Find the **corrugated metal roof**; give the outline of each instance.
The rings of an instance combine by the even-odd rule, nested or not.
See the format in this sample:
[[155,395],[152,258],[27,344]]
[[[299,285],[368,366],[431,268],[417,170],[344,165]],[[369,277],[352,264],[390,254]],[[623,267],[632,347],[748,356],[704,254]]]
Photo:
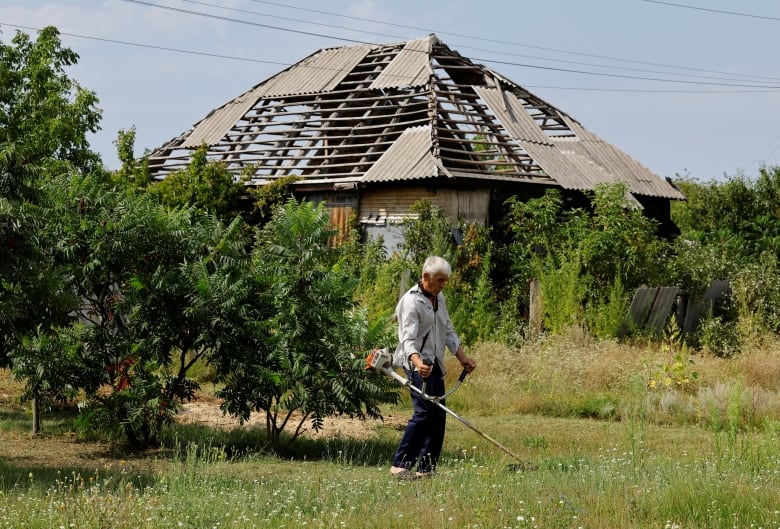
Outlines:
[[591,160],[572,149],[559,148],[542,130],[513,93],[499,90],[495,88],[473,87],[510,134],[545,172],[562,187],[569,189],[590,189],[596,184],[612,180],[609,174]]
[[187,165],[193,149],[207,143],[209,158],[228,161],[232,170],[254,169],[253,182],[265,182],[286,176],[298,176],[303,184],[337,184],[349,181],[386,182],[439,177],[504,181],[557,185],[567,189],[588,190],[602,183],[626,182],[631,195],[684,199],[683,193],[632,158],[587,130],[572,118],[505,77],[456,53],[432,35],[390,45],[364,45],[320,50],[210,113],[192,128],[154,151],[148,160],[155,179]]
[[591,158],[601,165],[609,172],[615,176],[615,181],[627,181],[630,190],[635,194],[675,199],[684,199],[685,197],[679,190],[631,157],[600,138],[583,127],[578,122],[562,112],[562,117],[572,131],[576,134],[580,141],[571,143],[584,155]]
[[270,98],[296,94],[314,93],[331,90],[340,83],[343,79],[364,57],[371,50],[370,46],[363,45],[348,47],[322,50],[276,75],[212,112],[194,127],[192,132],[182,145],[183,148],[197,148],[204,144],[213,145],[223,138],[236,122],[244,116],[260,98]]
[[547,173],[553,179],[562,187],[568,189],[591,189],[598,184],[615,181],[613,177],[591,159],[582,156],[574,150],[568,149],[560,149],[556,145],[527,142],[520,142],[531,156]]
[[391,88],[403,86],[419,86],[427,83],[433,73],[430,62],[430,56],[432,41],[435,37],[429,36],[427,37],[408,41],[402,50],[382,71],[370,86],[370,89]]
[[273,98],[292,95],[318,93],[334,89],[363,59],[372,49],[367,45],[360,45],[322,50],[305,59],[273,77],[255,89],[256,97]]
[[405,129],[401,135],[373,165],[365,174],[362,180],[364,182],[381,182],[418,179],[434,177],[438,175],[438,168],[431,151],[431,126],[419,126]]
[[591,133],[564,113],[560,113],[560,117],[577,137],[547,136],[513,93],[496,88],[474,87],[476,91],[503,125],[537,163],[563,188],[585,190],[592,189],[599,184],[609,184],[622,181],[627,183],[630,190],[637,194],[670,198],[685,198],[679,191],[633,159]]
[[182,144],[182,148],[197,148],[204,144],[211,146],[217,143],[232,127],[257,101],[257,96],[253,95],[254,90],[250,90],[219,108],[213,111],[196,125],[190,134]]

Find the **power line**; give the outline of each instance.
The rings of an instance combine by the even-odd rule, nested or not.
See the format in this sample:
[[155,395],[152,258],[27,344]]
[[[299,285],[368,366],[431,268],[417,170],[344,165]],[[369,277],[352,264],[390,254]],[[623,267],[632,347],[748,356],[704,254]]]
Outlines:
[[122,0],[126,2],[138,4],[161,9],[164,9],[177,12],[197,15],[220,20],[245,24],[264,28],[290,32],[304,35],[339,40],[359,44],[367,44],[364,41],[311,32],[280,27],[271,25],[219,16],[219,15],[208,14],[176,7],[154,4],[139,0]]
[[721,10],[714,9],[680,4],[657,0],[639,0],[645,2],[687,9],[717,13],[738,16],[767,20],[780,21],[780,18],[761,15]]
[[[179,53],[223,59],[260,63],[289,67],[290,63],[276,61],[198,51],[127,41],[84,35],[59,31],[60,34],[65,36],[115,44]],[[762,87],[751,90],[674,90],[652,89],[625,89],[590,87],[573,87],[538,85],[524,85],[527,88],[537,88],[563,90],[640,93],[668,93],[691,94],[719,94],[762,93],[778,91],[779,88]],[[0,26],[6,26],[40,32],[42,28],[9,23],[0,21]],[[337,69],[330,68],[309,66],[309,67],[337,71]]]
[[686,90],[664,89],[634,89],[612,88],[582,87],[570,87],[542,85],[523,84],[523,88],[535,88],[559,90],[586,91],[611,92],[640,93],[680,94],[734,94],[757,93],[768,93],[777,92],[779,89],[772,88],[748,90]]
[[772,157],[780,148],[780,143],[777,141],[780,140],[780,133],[771,140],[771,141],[746,167],[752,167],[760,162],[764,162]]
[[[727,74],[723,73],[716,76],[708,75],[684,74],[667,71],[650,70],[630,67],[609,65],[543,57],[465,46],[453,45],[457,48],[464,48],[501,55],[527,58],[531,59],[584,66],[658,74],[673,75],[705,79],[714,79],[734,81],[742,81],[755,79],[757,83],[759,79],[766,79],[772,81],[780,81],[780,78],[750,75],[743,75],[731,73]],[[348,27],[304,20],[288,17],[274,15],[243,9],[222,6],[196,0],[182,0],[189,3],[228,11],[274,18],[317,26],[333,28],[373,35],[388,37],[399,40],[408,40],[404,37],[364,30],[356,30]],[[358,20],[376,23],[380,22],[367,19],[358,19]],[[326,14],[326,12],[306,9],[321,14]],[[279,6],[283,5],[270,2],[262,2]],[[358,17],[348,17],[356,20]]]
[[300,22],[317,26],[339,29],[373,35],[402,40],[406,40],[405,38],[394,35],[384,33],[362,30],[356,30],[348,27],[317,22],[313,22],[294,18],[265,13],[237,8],[227,7],[194,0],[180,0],[188,3],[210,7],[230,11],[261,16],[271,18],[296,22]]
[[540,69],[568,73],[573,73],[589,75],[622,78],[627,79],[662,82],[688,84],[742,88],[780,89],[780,86],[762,85],[735,84],[685,80],[655,78],[597,72],[592,72],[551,67],[545,66],[533,65],[486,59],[473,58],[473,59],[496,64]]
[[[780,89],[780,86],[755,84],[721,83],[673,79],[668,79],[595,72],[521,63],[503,61],[487,58],[472,58],[473,60],[496,64],[558,72],[638,80],[671,83],[719,86],[737,88]],[[359,40],[311,32],[237,19],[169,6],[154,4],[140,0],[123,0],[127,2],[183,13],[226,21],[306,35],[338,40],[360,44],[375,44]]]
[[[288,67],[289,63],[235,56],[204,52],[147,44],[90,36],[64,32],[57,30],[61,35],[116,44],[132,46],[165,51],[187,54],[217,58],[277,65]],[[4,25],[7,26],[40,32],[42,28],[13,24],[0,21],[0,27]]]
[[[460,33],[431,29],[353,16],[291,5],[282,3],[263,0],[250,0],[252,2],[319,14],[363,22],[367,22],[384,25],[442,35],[448,35],[480,41],[552,52],[609,60],[669,68],[727,75],[734,75],[733,72],[724,72],[692,67],[673,65],[640,60],[624,58],[553,48],[526,44],[502,40],[493,39]],[[751,75],[742,75],[742,77],[761,78],[776,80],[778,79],[770,77]],[[459,46],[462,48],[477,49],[466,46]]]

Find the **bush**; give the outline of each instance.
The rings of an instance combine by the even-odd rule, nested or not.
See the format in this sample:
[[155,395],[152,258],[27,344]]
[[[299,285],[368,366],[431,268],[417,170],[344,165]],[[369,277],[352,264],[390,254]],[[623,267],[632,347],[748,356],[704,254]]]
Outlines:
[[629,294],[625,291],[621,280],[618,276],[603,298],[593,298],[587,306],[585,317],[589,331],[597,338],[605,339],[619,336],[624,326],[630,303]]

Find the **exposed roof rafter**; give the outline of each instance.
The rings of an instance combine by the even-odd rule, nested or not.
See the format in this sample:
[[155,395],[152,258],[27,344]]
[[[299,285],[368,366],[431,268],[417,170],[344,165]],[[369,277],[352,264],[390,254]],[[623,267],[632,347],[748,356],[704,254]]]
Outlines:
[[298,176],[300,183],[379,182],[450,178],[547,183],[568,189],[589,190],[601,183],[626,182],[631,194],[676,199],[684,198],[679,190],[612,145],[603,141],[566,114],[501,75],[454,52],[433,35],[405,42],[377,46],[362,45],[320,50],[209,113],[189,130],[150,153],[149,165],[155,179],[187,166],[194,150],[206,144],[209,159],[222,161],[238,174],[252,166],[255,175],[251,182],[258,185],[283,176]]

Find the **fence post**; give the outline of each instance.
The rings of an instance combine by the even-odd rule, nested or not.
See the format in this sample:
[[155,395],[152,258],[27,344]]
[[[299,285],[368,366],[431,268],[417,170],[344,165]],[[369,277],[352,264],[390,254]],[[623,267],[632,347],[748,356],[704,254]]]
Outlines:
[[38,393],[36,389],[32,401],[32,431],[33,435],[39,434],[41,430],[40,419],[40,407]]
[[531,279],[529,286],[529,323],[531,338],[535,339],[542,333],[542,296],[540,283],[538,279]]

